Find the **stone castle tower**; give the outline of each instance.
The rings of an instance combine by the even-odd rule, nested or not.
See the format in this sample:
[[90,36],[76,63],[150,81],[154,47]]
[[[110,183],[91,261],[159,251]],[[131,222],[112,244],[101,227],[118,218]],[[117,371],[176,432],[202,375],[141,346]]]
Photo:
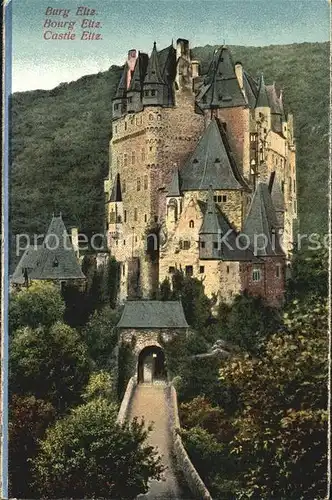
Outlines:
[[[110,145],[110,164],[109,177],[105,182],[109,249],[121,266],[119,301],[135,297],[152,298],[160,282],[177,268],[182,268],[186,273],[204,279],[207,295],[215,294],[221,299],[230,300],[233,294],[246,289],[259,293],[277,303],[283,297],[284,263],[292,246],[293,224],[296,217],[296,174],[292,116],[285,117],[281,93],[277,92],[275,85],[266,86],[262,76],[257,82],[238,63],[234,64],[227,46],[216,50],[206,76],[199,75],[199,62],[192,60],[188,40],[178,39],[176,43],[158,52],[155,42],[150,56],[135,50],[130,50],[113,104],[112,139]],[[243,231],[250,242],[250,248],[229,254],[218,246],[218,252],[204,250],[219,242],[213,240],[230,229],[233,240]],[[273,232],[283,239],[283,251],[279,244],[269,247],[263,255],[253,247],[254,233],[259,230],[266,231],[269,242]],[[277,291],[268,292],[267,282]]]

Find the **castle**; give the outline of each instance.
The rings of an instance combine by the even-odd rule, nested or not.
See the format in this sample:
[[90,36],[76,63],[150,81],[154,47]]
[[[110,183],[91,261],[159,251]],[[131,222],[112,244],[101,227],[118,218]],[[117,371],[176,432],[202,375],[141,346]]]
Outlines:
[[283,302],[285,282],[285,267],[292,248],[293,228],[297,213],[295,149],[292,115],[285,116],[282,94],[274,85],[265,85],[263,75],[257,80],[245,71],[241,63],[234,64],[229,48],[223,46],[215,51],[207,73],[200,76],[199,61],[192,59],[188,40],[178,39],[176,44],[157,52],[156,42],[150,55],[130,49],[112,106],[112,132],[109,177],[105,182],[106,220],[109,250],[120,264],[119,297],[120,303],[129,298],[154,298],[160,283],[178,269],[189,275],[203,280],[206,295],[231,303],[233,296],[243,291],[262,296],[270,303],[277,306]]

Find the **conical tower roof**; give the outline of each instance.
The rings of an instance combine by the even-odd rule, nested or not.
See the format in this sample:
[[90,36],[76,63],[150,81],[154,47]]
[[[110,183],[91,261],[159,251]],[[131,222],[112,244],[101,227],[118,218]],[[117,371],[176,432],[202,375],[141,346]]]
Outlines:
[[177,197],[181,196],[180,187],[180,181],[179,170],[177,166],[176,167],[173,172],[172,179],[167,192],[167,197]]
[[269,107],[269,103],[266,88],[265,86],[263,74],[261,74],[259,85],[258,94],[256,102],[256,108],[261,107]]
[[152,52],[148,63],[147,72],[144,80],[144,84],[164,84],[164,82],[161,75],[159,65],[158,55],[156,46],[156,42],[154,42],[154,44]]

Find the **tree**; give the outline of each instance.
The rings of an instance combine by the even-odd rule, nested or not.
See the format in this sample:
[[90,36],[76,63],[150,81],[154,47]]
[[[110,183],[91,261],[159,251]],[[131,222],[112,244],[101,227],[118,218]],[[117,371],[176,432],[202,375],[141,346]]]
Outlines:
[[221,368],[220,373],[222,383],[237,394],[240,406],[234,420],[235,436],[233,442],[231,454],[237,456],[239,467],[238,471],[241,485],[235,493],[242,498],[256,497],[260,498],[301,499],[324,498],[327,486],[326,479],[327,388],[327,307],[324,301],[302,305],[295,300],[292,311],[283,319],[289,332],[281,334],[275,334],[267,341],[264,357],[253,358],[246,354],[241,356],[235,357]]
[[280,314],[278,310],[269,306],[259,297],[255,297],[245,294],[236,296],[230,312],[226,316],[223,329],[223,338],[237,344],[242,348],[252,353],[257,354],[271,334],[277,332],[281,325]]
[[18,330],[11,342],[10,384],[11,392],[19,394],[33,394],[38,398],[51,402],[58,411],[62,411],[69,406],[78,403],[81,397],[81,391],[88,381],[91,369],[91,365],[86,346],[80,338],[78,333],[67,325],[59,322],[50,327],[39,327],[34,329],[27,327]]
[[36,486],[42,498],[116,498],[120,500],[134,499],[138,494],[148,492],[148,481],[152,479],[160,479],[162,471],[161,461],[153,447],[146,444],[148,433],[151,428],[145,429],[143,421],[135,419],[131,422],[120,425],[116,423],[117,407],[101,397],[75,409],[65,418],[59,421],[49,430],[40,445],[40,451],[34,463],[34,474]]
[[95,372],[91,374],[88,384],[82,396],[85,401],[90,401],[100,397],[106,399],[110,401],[114,400],[115,393],[114,381],[111,374],[105,371],[101,371],[99,372]]
[[38,446],[38,440],[42,438],[48,425],[54,421],[55,414],[55,410],[51,404],[42,400],[37,399],[33,396],[21,396],[14,395],[11,399],[9,407],[10,416],[9,423],[9,472],[10,496],[20,498],[35,498],[31,483],[32,481],[31,463],[27,459],[33,460],[37,454]]
[[50,327],[54,322],[63,320],[63,316],[65,311],[65,304],[57,287],[52,282],[45,282],[35,281],[29,287],[12,294],[10,302],[9,319],[10,330],[13,332],[18,328],[27,326],[33,328],[40,326]]
[[112,353],[118,342],[118,334],[116,328],[115,328],[120,318],[121,312],[120,310],[112,310],[107,306],[102,309],[94,312],[89,321],[84,328],[82,332],[83,339],[87,346],[89,354],[94,363],[96,368],[100,370],[109,369],[112,365]]

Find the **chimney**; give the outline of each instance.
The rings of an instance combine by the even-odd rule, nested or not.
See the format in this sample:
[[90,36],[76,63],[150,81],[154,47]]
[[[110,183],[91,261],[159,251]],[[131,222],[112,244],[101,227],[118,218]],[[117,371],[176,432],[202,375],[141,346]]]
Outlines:
[[78,232],[78,228],[75,227],[71,229],[71,240],[72,246],[75,252],[77,258],[79,258],[79,249]]
[[128,66],[127,79],[127,89],[129,88],[131,81],[132,74],[134,70],[136,62],[138,56],[138,52],[136,49],[132,49],[128,51],[128,55],[127,62]]
[[188,40],[179,38],[176,43],[176,54],[177,60],[179,57],[183,57],[185,59],[190,60],[189,42]]
[[243,89],[243,69],[242,64],[241,62],[237,62],[235,65],[235,71],[238,82],[241,89],[242,91]]
[[192,66],[192,78],[195,78],[199,76],[199,61],[197,60],[192,60],[191,64]]

